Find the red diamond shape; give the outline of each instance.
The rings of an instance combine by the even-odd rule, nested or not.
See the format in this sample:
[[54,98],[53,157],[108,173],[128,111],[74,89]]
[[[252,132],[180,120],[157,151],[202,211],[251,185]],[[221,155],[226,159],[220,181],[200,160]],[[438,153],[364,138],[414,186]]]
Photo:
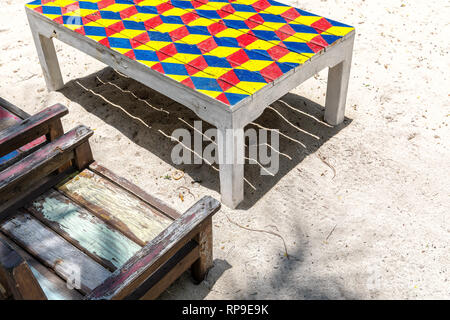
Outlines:
[[189,61],[189,65],[194,67],[199,70],[203,70],[207,68],[208,66],[207,62],[206,61],[203,56],[200,56],[198,57],[190,62]]
[[201,1],[191,1],[191,3],[195,9],[196,8],[203,6],[205,3],[204,3]]
[[220,95],[216,97],[216,99],[223,102],[228,105],[230,105],[230,104],[225,94],[223,93],[220,94]]
[[[289,36],[291,36],[295,34],[296,33],[295,31],[290,25],[286,24],[285,25],[278,29],[278,31],[279,31]],[[286,37],[283,39],[280,40],[284,40]],[[278,36],[278,33],[277,34]]]
[[105,46],[109,48],[110,48],[110,46],[108,38],[105,38],[101,40],[98,42]]
[[225,11],[224,11],[221,9],[220,9],[216,11],[218,15],[222,18],[226,18],[228,16],[232,14],[232,13]]
[[224,91],[225,91],[234,86],[230,83],[220,79],[217,79],[217,82],[222,89]]
[[259,11],[263,10],[271,6],[271,5],[268,1],[264,0],[261,0],[256,2],[251,6],[254,8]]
[[[107,28],[104,29],[110,29],[114,31],[116,32],[114,33],[117,33],[121,31],[125,30],[125,25],[124,27],[123,21],[118,21],[118,22],[111,25]],[[107,32],[108,34],[108,31]]]
[[227,57],[226,58],[229,63],[234,67],[238,66],[250,60],[249,58],[243,49],[240,50]]
[[246,47],[258,39],[250,33],[246,33],[248,34],[243,34],[237,37],[236,40],[237,40],[239,45],[243,47]]
[[209,52],[218,47],[218,46],[213,37],[211,37],[207,39],[196,45],[200,49],[202,53],[205,53]]
[[192,12],[187,12],[189,13],[183,14],[180,18],[182,19],[183,23],[187,25],[188,24],[193,21],[198,19],[199,17],[196,13]]
[[248,18],[249,21],[250,19],[251,21],[259,24],[262,24],[266,21],[258,14],[256,14]]
[[60,16],[52,20],[60,24],[63,24],[63,18],[64,17]]
[[[152,69],[164,74],[164,71],[162,66],[161,63],[158,63],[151,67]],[[158,52],[157,53],[158,55]]]
[[212,24],[207,27],[211,35],[215,35],[220,32],[228,28],[222,23],[224,22],[218,22],[213,24]]
[[268,54],[275,60],[277,61],[286,55],[290,52],[289,50],[278,45],[267,50]]
[[311,23],[311,27],[315,28],[319,33],[321,33],[327,30],[333,26],[324,18],[321,18],[321,19],[317,21],[312,24]]
[[169,33],[170,36],[174,41],[179,40],[189,35],[190,34],[186,26],[181,26],[181,27],[170,32]]
[[138,13],[138,11],[136,7],[134,6],[132,6],[120,12],[120,16],[123,20],[124,19],[128,18]]
[[163,22],[160,16],[156,16],[144,22],[144,24],[146,27],[147,28],[153,29],[162,24],[163,24]]
[[103,0],[97,3],[98,9],[102,9],[114,4],[115,4],[115,0]]
[[[159,51],[167,56],[165,59],[168,57],[171,57],[177,53],[178,53],[176,48],[174,44],[175,43],[170,43],[170,44],[160,49]],[[160,59],[161,62],[163,59]]]
[[270,82],[276,79],[282,75],[284,74],[275,62],[261,70],[260,73],[264,78],[267,81],[265,82]]
[[[227,89],[233,86],[234,86],[240,82],[239,78],[237,76],[234,72],[234,70],[231,70],[219,77],[219,80],[221,80],[229,85],[229,86]],[[219,84],[221,84],[220,81]],[[225,92],[225,89],[224,90]]]
[[328,46],[328,43],[324,40],[322,36],[318,35],[309,42],[307,44],[315,53],[320,51],[324,49],[324,48]]
[[229,4],[225,6],[220,9],[220,10],[224,11],[228,13],[234,13],[236,10],[231,6],[233,5]]
[[34,11],[38,12],[42,14],[43,13],[43,9],[42,6],[41,6],[34,8]]
[[190,78],[187,78],[182,81],[180,82],[183,84],[193,89],[195,89],[195,85],[194,84]]
[[261,26],[261,23],[253,21],[254,20],[248,19],[244,21],[247,26],[249,29],[253,29],[259,26],[260,24]]
[[280,15],[285,19],[294,20],[300,16],[301,16],[295,8],[291,8]]
[[81,27],[80,27],[76,29],[75,28],[75,32],[79,33],[83,35],[85,35],[85,31],[83,26]]
[[121,21],[120,21],[113,25],[112,25],[108,28],[104,28],[107,35],[109,37],[115,34],[120,33],[120,31],[124,30],[123,22]]
[[161,4],[157,6],[156,5],[157,12],[160,14],[164,13],[164,12],[169,10],[175,7],[169,2],[166,2]]
[[134,60],[136,60],[136,58],[133,50],[129,50],[131,51],[126,52],[124,55]]
[[143,44],[145,44],[150,41],[150,40],[149,36],[147,32],[143,32],[143,33],[137,36],[130,40],[133,49],[134,48],[141,46]]

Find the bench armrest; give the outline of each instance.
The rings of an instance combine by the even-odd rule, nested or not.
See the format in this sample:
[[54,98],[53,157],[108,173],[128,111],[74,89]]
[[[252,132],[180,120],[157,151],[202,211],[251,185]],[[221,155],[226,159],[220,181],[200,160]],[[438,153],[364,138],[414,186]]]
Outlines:
[[53,172],[65,165],[70,161],[74,160],[76,168],[80,170],[92,161],[92,155],[89,148],[88,139],[94,132],[85,126],[80,125],[57,139],[47,144],[28,156],[12,165],[0,173],[0,214],[11,206],[12,202],[17,202],[28,192]]
[[40,112],[28,118],[23,120],[16,124],[0,132],[0,157],[4,156],[34,140],[44,135],[49,135],[50,140],[52,140],[58,136],[62,135],[62,127],[59,119],[68,113],[68,109],[64,106],[60,104],[56,104],[43,110]]
[[193,250],[202,245],[196,241],[198,234],[211,224],[211,216],[220,209],[220,202],[209,196],[205,196],[196,203],[155,238],[134,255],[131,259],[115,272],[99,286],[92,291],[86,298],[94,300],[138,298],[133,296],[133,292],[140,289],[140,286],[150,282],[150,287],[144,289],[147,291],[151,289],[152,275],[165,263],[173,257],[180,254],[181,251],[188,251],[183,254],[187,255]]

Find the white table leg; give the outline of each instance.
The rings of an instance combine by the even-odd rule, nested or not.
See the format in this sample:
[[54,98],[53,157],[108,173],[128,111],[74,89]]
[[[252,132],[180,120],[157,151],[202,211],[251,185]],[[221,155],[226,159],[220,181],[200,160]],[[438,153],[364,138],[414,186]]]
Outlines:
[[222,203],[231,208],[235,208],[244,198],[244,132],[242,128],[238,129],[234,129],[218,128],[218,158],[220,170],[220,187]]
[[28,18],[32,34],[35,44],[38,56],[43,72],[47,87],[48,91],[55,91],[61,89],[64,85],[56,53],[52,39],[44,36],[36,31],[37,29],[34,22],[33,17],[28,16]]
[[353,46],[353,39],[348,40],[352,42],[350,46],[345,47],[345,58],[341,63],[329,68],[327,88],[325,114],[324,118],[326,122],[332,125],[337,125],[343,122],[345,113],[345,109],[348,86],[351,66]]

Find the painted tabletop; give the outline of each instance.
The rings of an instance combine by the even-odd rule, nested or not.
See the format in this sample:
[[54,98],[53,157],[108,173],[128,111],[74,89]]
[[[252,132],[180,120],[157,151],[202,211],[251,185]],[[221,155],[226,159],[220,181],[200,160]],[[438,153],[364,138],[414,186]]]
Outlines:
[[352,31],[353,27],[272,0],[87,0],[83,1],[63,0],[36,0],[29,3],[27,7],[62,25],[122,54],[193,89],[231,106],[235,105],[293,69],[301,65]]

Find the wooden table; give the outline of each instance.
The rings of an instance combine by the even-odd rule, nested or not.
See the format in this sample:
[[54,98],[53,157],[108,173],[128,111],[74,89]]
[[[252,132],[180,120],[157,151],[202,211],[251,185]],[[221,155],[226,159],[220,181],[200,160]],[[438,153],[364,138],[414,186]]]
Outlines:
[[354,28],[347,25],[306,12],[275,1],[265,0],[172,0],[87,0],[83,1],[63,0],[36,0],[27,4],[27,14],[46,81],[49,90],[58,90],[64,86],[52,39],[56,38],[94,57],[126,75],[169,97],[191,109],[202,119],[218,127],[218,135],[224,137],[218,141],[218,159],[232,159],[226,163],[220,164],[220,185],[223,203],[234,209],[243,199],[244,167],[243,136],[243,128],[262,114],[266,107],[324,68],[329,67],[325,120],[335,126],[343,121],[354,39]]

